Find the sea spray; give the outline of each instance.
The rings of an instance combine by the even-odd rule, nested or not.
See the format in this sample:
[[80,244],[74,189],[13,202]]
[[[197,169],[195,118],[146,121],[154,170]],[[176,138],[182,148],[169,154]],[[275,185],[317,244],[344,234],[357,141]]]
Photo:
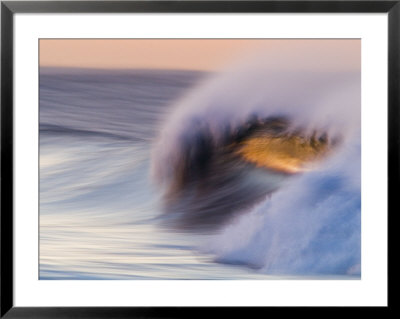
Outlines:
[[[190,231],[215,229],[219,232],[200,249],[214,255],[217,262],[246,265],[274,274],[360,274],[360,268],[360,102],[360,71],[357,59],[345,59],[343,52],[339,61],[327,53],[332,48],[330,44],[315,51],[299,46],[295,55],[289,54],[287,48],[282,48],[282,54],[263,52],[249,62],[244,62],[216,75],[195,89],[178,103],[166,121],[153,152],[153,176],[167,190],[176,185],[177,177],[182,177],[182,163],[190,177],[185,179],[177,199],[166,209],[168,220],[183,227]],[[276,118],[288,118],[287,132],[307,138],[325,136],[331,141],[339,141],[329,156],[308,171],[287,178],[269,171],[263,173],[258,169],[231,157],[225,152],[226,145],[237,138],[238,132],[254,118],[263,121]],[[198,162],[207,165],[207,171],[199,177],[192,174],[199,169]],[[206,181],[203,193],[198,181]],[[213,177],[204,179],[206,173]]]

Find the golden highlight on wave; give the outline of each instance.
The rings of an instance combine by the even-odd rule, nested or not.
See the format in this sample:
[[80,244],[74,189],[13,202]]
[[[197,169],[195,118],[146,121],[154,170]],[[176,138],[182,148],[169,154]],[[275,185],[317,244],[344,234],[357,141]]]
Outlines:
[[329,141],[324,133],[319,138],[315,135],[309,137],[298,134],[283,134],[275,136],[271,134],[262,131],[255,134],[238,145],[236,152],[245,160],[252,163],[258,167],[266,168],[290,174],[299,173],[310,170],[317,165],[319,161],[325,158],[329,153],[333,146]]

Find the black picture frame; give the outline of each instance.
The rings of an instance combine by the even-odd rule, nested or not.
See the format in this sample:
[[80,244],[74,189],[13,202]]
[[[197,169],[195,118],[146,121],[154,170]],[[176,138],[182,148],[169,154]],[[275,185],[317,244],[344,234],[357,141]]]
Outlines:
[[[388,225],[393,225],[393,215],[398,213],[397,204],[399,185],[399,172],[400,116],[400,0],[391,1],[281,1],[274,1],[1,1],[1,301],[0,317],[12,318],[162,318],[220,316],[235,315],[251,317],[255,311],[259,315],[283,314],[280,307],[248,307],[229,308],[221,307],[215,308],[203,307],[199,308],[185,307],[156,307],[152,308],[138,307],[15,307],[13,300],[13,156],[13,21],[15,13],[101,13],[144,12],[155,13],[222,13],[226,12],[251,13],[261,12],[282,13],[388,13],[388,19],[388,137]],[[289,309],[301,315],[310,310],[310,307],[290,307]],[[389,311],[393,303],[389,289],[388,307],[379,307],[378,311]],[[389,231],[389,252],[393,242],[393,231]],[[312,307],[312,311],[325,312],[326,307]],[[342,308],[336,307],[328,310],[334,314]],[[371,308],[365,307],[357,310],[371,312]]]

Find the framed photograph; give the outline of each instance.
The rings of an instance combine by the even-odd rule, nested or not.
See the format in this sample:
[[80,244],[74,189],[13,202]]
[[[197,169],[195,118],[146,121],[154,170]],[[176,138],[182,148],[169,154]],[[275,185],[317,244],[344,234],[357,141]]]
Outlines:
[[187,317],[196,314],[228,315],[229,311],[269,313],[283,308],[372,307],[389,310],[389,211],[393,214],[399,183],[399,53],[400,1],[19,1],[1,1],[1,315],[7,318],[54,317],[59,316],[84,318]]

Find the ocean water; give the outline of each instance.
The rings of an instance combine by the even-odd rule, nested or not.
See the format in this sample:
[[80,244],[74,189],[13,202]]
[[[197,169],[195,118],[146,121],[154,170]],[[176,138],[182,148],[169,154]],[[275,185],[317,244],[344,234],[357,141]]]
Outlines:
[[[246,117],[249,113],[239,111],[235,105],[243,99],[235,89],[223,90],[213,74],[194,71],[155,70],[99,70],[40,68],[40,279],[258,279],[359,279],[360,272],[360,195],[356,177],[348,175],[355,170],[345,164],[351,159],[357,170],[359,146],[352,137],[347,145],[322,172],[312,172],[294,180],[273,198],[258,203],[245,214],[213,234],[160,227],[163,195],[160,185],[171,177],[167,174],[173,167],[172,155],[184,155],[176,145],[183,135],[190,139],[198,127],[190,124],[193,117],[205,119],[218,130],[225,118],[237,125],[236,119]],[[218,113],[197,106],[211,98],[218,102]],[[250,92],[257,87],[250,82],[243,90]],[[263,113],[257,108],[245,107],[252,112]],[[161,172],[161,180],[154,177],[154,171]]]
[[42,69],[40,76],[40,279],[203,279],[254,278],[258,276],[247,269],[226,266],[214,263],[210,256],[201,255],[194,250],[197,244],[195,236],[168,232],[158,227],[154,220],[159,214],[157,193],[149,178],[150,152],[154,139],[171,102],[202,79],[206,75],[197,72],[161,71],[103,71]]

